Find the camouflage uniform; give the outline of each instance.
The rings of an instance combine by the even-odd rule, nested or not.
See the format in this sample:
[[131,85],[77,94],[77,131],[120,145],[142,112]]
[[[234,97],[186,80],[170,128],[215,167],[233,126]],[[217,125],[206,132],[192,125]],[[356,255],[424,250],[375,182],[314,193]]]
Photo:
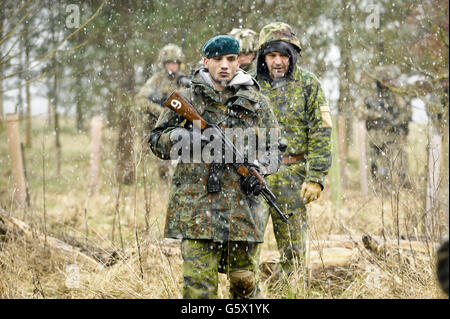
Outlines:
[[[285,212],[294,212],[289,225],[282,222],[278,215],[271,209],[271,214],[276,240],[281,256],[281,265],[285,273],[289,275],[292,271],[304,261],[307,230],[307,211],[300,194],[300,189],[303,183],[310,182],[318,183],[323,189],[324,179],[331,164],[330,142],[332,125],[329,107],[326,100],[320,84],[316,76],[294,64],[292,72],[289,76],[273,82],[258,69],[257,79],[261,86],[262,92],[270,98],[271,104],[280,126],[282,140],[287,146],[284,157],[300,155],[301,159],[291,163],[283,164],[277,173],[268,177],[267,181],[272,191],[277,196],[277,201]],[[262,29],[259,38],[260,48],[258,59],[258,68],[264,60],[263,49],[268,42],[281,40],[292,44],[300,49],[300,44],[289,26],[283,23],[272,23]]]
[[245,65],[241,65],[240,68],[248,72],[252,70],[256,69],[256,63],[257,41],[257,33],[250,29],[243,29],[235,28],[228,34],[238,40],[240,47],[241,53],[247,54],[251,53],[255,53],[255,59],[249,64]]
[[[169,44],[161,49],[157,62],[158,68],[163,67],[148,79],[136,96],[135,101],[143,117],[142,126],[144,139],[148,138],[148,133],[155,125],[158,118],[164,109],[161,105],[170,93],[178,87],[177,80],[182,74],[178,72],[170,74],[164,69],[164,64],[169,61],[177,61],[180,66],[184,59],[184,55],[179,47],[173,44]],[[173,169],[169,161],[162,161],[155,159],[157,162],[160,176],[165,178],[171,175],[170,172]]]
[[366,97],[364,101],[364,107],[361,111],[366,124],[368,139],[369,156],[371,173],[373,178],[384,185],[388,186],[394,181],[391,181],[391,171],[400,178],[399,182],[403,184],[407,182],[406,177],[408,166],[407,154],[404,149],[407,144],[407,137],[409,130],[408,126],[412,116],[412,111],[410,105],[402,96],[394,94],[388,87],[381,84],[394,85],[393,81],[400,75],[400,70],[395,66],[380,66],[375,69],[375,75],[377,79],[377,93],[373,96]]
[[[231,297],[256,297],[258,293],[258,261],[257,248],[263,240],[268,217],[268,213],[259,197],[247,196],[240,189],[240,177],[229,164],[224,167],[221,181],[221,191],[214,193],[207,193],[207,178],[211,165],[206,163],[185,163],[180,161],[176,168],[171,185],[165,228],[165,237],[183,239],[182,245],[184,286],[182,295],[186,298],[217,298],[217,271],[228,273],[231,283]],[[194,75],[190,88],[181,91],[207,122],[217,124],[223,127],[240,127],[276,128],[277,123],[267,99],[260,92],[258,86],[249,75],[240,70],[234,78],[244,75],[248,80],[245,85],[228,86],[220,93],[208,78],[210,73],[205,69],[199,69]],[[174,144],[169,135],[178,127],[188,127],[188,123],[171,110],[166,110],[159,119],[155,128],[151,133],[150,141],[153,152],[160,158],[167,159]],[[278,140],[267,146],[278,147]],[[229,110],[237,112],[234,116],[230,114]]]
[[427,115],[437,132],[441,134],[446,132],[445,131],[444,127],[448,127],[449,115],[449,94],[448,79],[448,75],[445,77],[437,84],[435,89],[430,88],[430,92],[423,99],[425,102],[426,111]]

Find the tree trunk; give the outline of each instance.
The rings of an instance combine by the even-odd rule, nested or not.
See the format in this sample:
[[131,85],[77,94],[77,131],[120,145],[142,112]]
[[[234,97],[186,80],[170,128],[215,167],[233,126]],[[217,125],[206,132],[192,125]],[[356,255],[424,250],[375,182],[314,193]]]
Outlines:
[[[134,165],[133,138],[132,113],[133,100],[135,81],[135,73],[133,59],[128,56],[130,51],[128,40],[132,38],[132,32],[131,25],[124,20],[124,29],[121,36],[120,43],[121,52],[119,54],[120,65],[122,66],[121,82],[120,83],[118,100],[119,104],[119,135],[117,147],[117,178],[119,183],[123,183],[128,185],[133,183],[135,178]],[[126,20],[130,14],[125,3],[120,3],[121,18]]]
[[[3,73],[3,64],[0,63],[0,130],[4,129],[3,128],[4,122],[5,121],[3,103],[3,79],[2,81]],[[3,10],[0,10],[0,39],[2,38],[3,34],[3,28],[4,14]]]
[[364,121],[357,121],[355,126],[356,126],[358,134],[357,135],[358,139],[359,151],[359,159],[360,181],[360,189],[363,196],[368,196],[368,185],[367,166],[366,143],[366,127]]
[[331,141],[332,164],[330,170],[330,177],[331,199],[333,209],[337,211],[341,209],[342,203],[342,196],[340,178],[340,160],[338,152],[337,128],[336,125],[336,116],[333,116],[333,123]]
[[[51,94],[51,102],[53,114],[53,132],[55,136],[55,171],[56,177],[60,177],[61,165],[61,156],[60,131],[59,123],[58,104],[58,84],[59,64],[56,58],[56,54],[54,54],[51,60],[51,65],[53,73],[53,77],[50,90]],[[56,18],[52,10],[52,17],[50,25],[50,29],[52,40],[54,47],[58,42],[58,36],[55,25]]]
[[76,127],[78,131],[79,131],[83,130],[84,126],[82,110],[80,98],[78,98],[76,102]]
[[440,169],[440,165],[442,153],[442,137],[437,130],[431,123],[430,121],[428,129],[428,144],[427,176],[426,199],[426,209],[425,222],[426,234],[432,239],[439,239],[439,237],[437,226],[437,219],[439,208],[438,190],[439,186]]
[[[25,90],[26,106],[26,137],[25,146],[30,148],[32,144],[31,121],[31,100],[30,89],[29,76],[26,76],[25,80],[26,80]],[[24,30],[25,52],[25,65],[27,72],[29,72],[30,58],[30,54],[29,31],[29,26],[27,22],[24,25]]]
[[20,136],[18,124],[19,120],[18,116],[15,114],[7,116],[7,130],[8,144],[10,156],[11,166],[11,170],[13,178],[13,190],[14,198],[16,202],[20,207],[24,207],[28,204],[27,191],[27,187],[25,178]]
[[120,100],[120,105],[119,130],[119,134],[117,146],[117,178],[118,182],[128,185],[133,184],[135,176],[134,171],[134,163],[133,140],[133,132],[131,122],[131,102],[130,104],[131,97],[127,96],[122,96]]
[[339,113],[337,121],[337,132],[338,152],[340,168],[340,172],[342,188],[345,189],[346,187],[346,176],[347,148],[347,136],[346,119],[343,113]]
[[77,82],[76,91],[76,127],[78,131],[80,131],[84,129],[84,124],[83,103],[85,103],[85,97],[83,93],[84,88],[82,84],[83,80],[83,78],[82,73],[78,72],[76,78],[76,84]]
[[352,65],[351,67],[352,59],[351,52],[352,46],[349,38],[352,30],[352,26],[350,1],[344,0],[342,4],[342,12],[341,19],[342,29],[338,39],[340,48],[341,58],[339,69],[340,80],[339,83],[339,89],[340,93],[338,103],[338,140],[340,164],[341,182],[344,189],[346,188],[347,181],[346,172],[347,152],[348,148],[347,133],[350,128],[347,129],[347,124],[352,114],[353,99],[350,90],[350,83],[353,78]]
[[90,184],[89,195],[91,196],[97,192],[99,182],[100,160],[101,139],[102,121],[101,117],[96,116],[91,121],[91,151],[90,174]]
[[[57,110],[58,102],[58,96],[57,87],[58,85],[57,74],[56,70],[53,79],[53,93],[54,119],[53,123],[54,124],[55,146],[55,160],[56,176],[58,177],[60,176],[61,166],[61,153],[60,134],[59,119],[59,115]],[[55,60],[55,69],[56,69],[56,59]]]
[[[18,114],[19,118],[19,120],[22,120],[24,118],[23,105],[24,105],[23,100],[23,96],[22,91],[23,93],[22,80],[22,75],[19,75],[18,78],[17,85],[19,86],[18,90],[17,99],[17,103],[15,109],[15,113]],[[22,59],[19,60],[21,60],[21,64],[23,63]]]
[[[3,128],[5,119],[4,113],[3,102],[3,83],[2,79],[3,73],[3,67],[4,66],[0,65],[0,132]],[[1,38],[1,33],[0,36]],[[0,25],[1,27],[1,23]]]

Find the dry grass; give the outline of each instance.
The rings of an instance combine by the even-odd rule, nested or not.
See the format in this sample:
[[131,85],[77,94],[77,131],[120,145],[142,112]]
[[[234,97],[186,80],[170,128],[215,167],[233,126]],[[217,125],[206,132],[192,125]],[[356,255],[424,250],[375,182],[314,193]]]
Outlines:
[[[27,222],[37,230],[98,249],[117,249],[122,257],[112,266],[95,269],[67,257],[60,256],[41,242],[23,240],[20,236],[4,237],[0,242],[0,298],[181,298],[182,273],[181,260],[177,254],[167,254],[161,243],[169,188],[165,182],[159,180],[153,156],[136,155],[137,183],[130,186],[121,186],[121,197],[117,204],[119,186],[114,179],[116,132],[104,128],[102,156],[101,181],[99,192],[88,199],[89,138],[86,132],[75,132],[73,119],[63,119],[61,136],[62,150],[62,175],[57,177],[54,170],[53,137],[43,119],[34,119],[33,147],[25,152],[32,207],[24,210],[17,209],[12,202],[11,175],[5,133],[0,131],[0,161],[0,206],[12,212],[14,216]],[[423,126],[413,125],[409,139],[410,176],[413,188],[392,194],[371,193],[367,199],[359,194],[357,157],[354,148],[350,147],[348,168],[349,188],[343,192],[343,210],[332,211],[328,186],[319,200],[309,205],[309,236],[314,241],[332,234],[351,234],[359,238],[365,234],[397,238],[398,234],[407,237],[423,235],[423,186],[426,140]],[[331,276],[305,279],[300,275],[273,283],[261,282],[262,296],[266,298],[445,298],[437,286],[435,278],[434,252],[409,254],[393,250],[387,254],[373,255],[362,249],[357,262],[345,271],[349,276]],[[448,190],[441,188],[442,207],[438,215],[440,227],[435,235],[437,239],[448,232]],[[276,251],[276,244],[270,222],[265,235],[264,251]],[[146,184],[150,206],[148,229],[145,219],[145,200],[142,167],[144,160],[146,165]],[[219,298],[228,298],[228,283],[225,275],[220,275]],[[46,223],[44,228],[43,163],[46,169],[45,190]],[[69,281],[78,276],[79,286],[74,288]],[[79,273],[72,273],[70,265],[77,265]],[[448,171],[442,185],[448,185]]]

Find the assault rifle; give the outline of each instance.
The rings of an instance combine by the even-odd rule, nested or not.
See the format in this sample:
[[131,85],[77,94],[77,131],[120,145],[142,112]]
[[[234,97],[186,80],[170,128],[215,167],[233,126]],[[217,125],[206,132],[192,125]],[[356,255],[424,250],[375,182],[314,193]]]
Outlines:
[[[196,126],[200,125],[199,127],[202,131],[207,127],[215,130],[214,135],[220,137],[226,148],[232,150],[234,158],[244,158],[244,156],[217,125],[206,122],[195,109],[190,102],[183,97],[179,92],[174,91],[163,104],[165,106],[174,111],[182,117]],[[268,187],[264,179],[254,166],[244,161],[244,163],[234,163],[232,164],[238,174],[245,178],[250,174],[256,177],[261,187],[261,191],[260,193],[271,207],[275,210],[284,222],[289,223],[288,219],[293,213],[288,214],[288,217],[281,211],[275,203],[276,197]]]

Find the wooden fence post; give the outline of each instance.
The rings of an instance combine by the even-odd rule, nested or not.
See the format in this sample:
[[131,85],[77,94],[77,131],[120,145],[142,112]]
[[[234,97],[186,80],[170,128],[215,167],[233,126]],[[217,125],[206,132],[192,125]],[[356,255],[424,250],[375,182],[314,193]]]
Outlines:
[[364,121],[357,121],[356,125],[358,139],[359,149],[359,157],[360,179],[360,189],[363,196],[366,197],[368,196],[368,184],[367,165],[366,142],[366,127]]
[[23,158],[22,154],[20,136],[18,124],[18,118],[17,114],[10,114],[6,116],[6,123],[8,144],[10,156],[12,176],[13,176],[13,186],[14,198],[16,202],[19,206],[24,207],[27,205],[27,187],[24,173]]
[[340,211],[342,204],[341,172],[340,171],[341,166],[340,163],[339,150],[338,143],[339,145],[338,136],[338,129],[336,125],[337,121],[336,116],[332,116],[333,122],[331,141],[332,164],[330,168],[330,183],[331,195],[332,207],[336,212]]
[[89,195],[92,196],[97,191],[99,182],[100,160],[100,153],[101,139],[102,121],[101,117],[97,116],[91,119],[91,148],[90,171],[90,182]]
[[429,122],[428,133],[428,151],[427,176],[426,199],[426,208],[425,225],[427,234],[431,238],[435,240],[437,235],[436,220],[438,205],[438,192],[440,172],[440,166],[442,146],[442,137],[434,126]]

